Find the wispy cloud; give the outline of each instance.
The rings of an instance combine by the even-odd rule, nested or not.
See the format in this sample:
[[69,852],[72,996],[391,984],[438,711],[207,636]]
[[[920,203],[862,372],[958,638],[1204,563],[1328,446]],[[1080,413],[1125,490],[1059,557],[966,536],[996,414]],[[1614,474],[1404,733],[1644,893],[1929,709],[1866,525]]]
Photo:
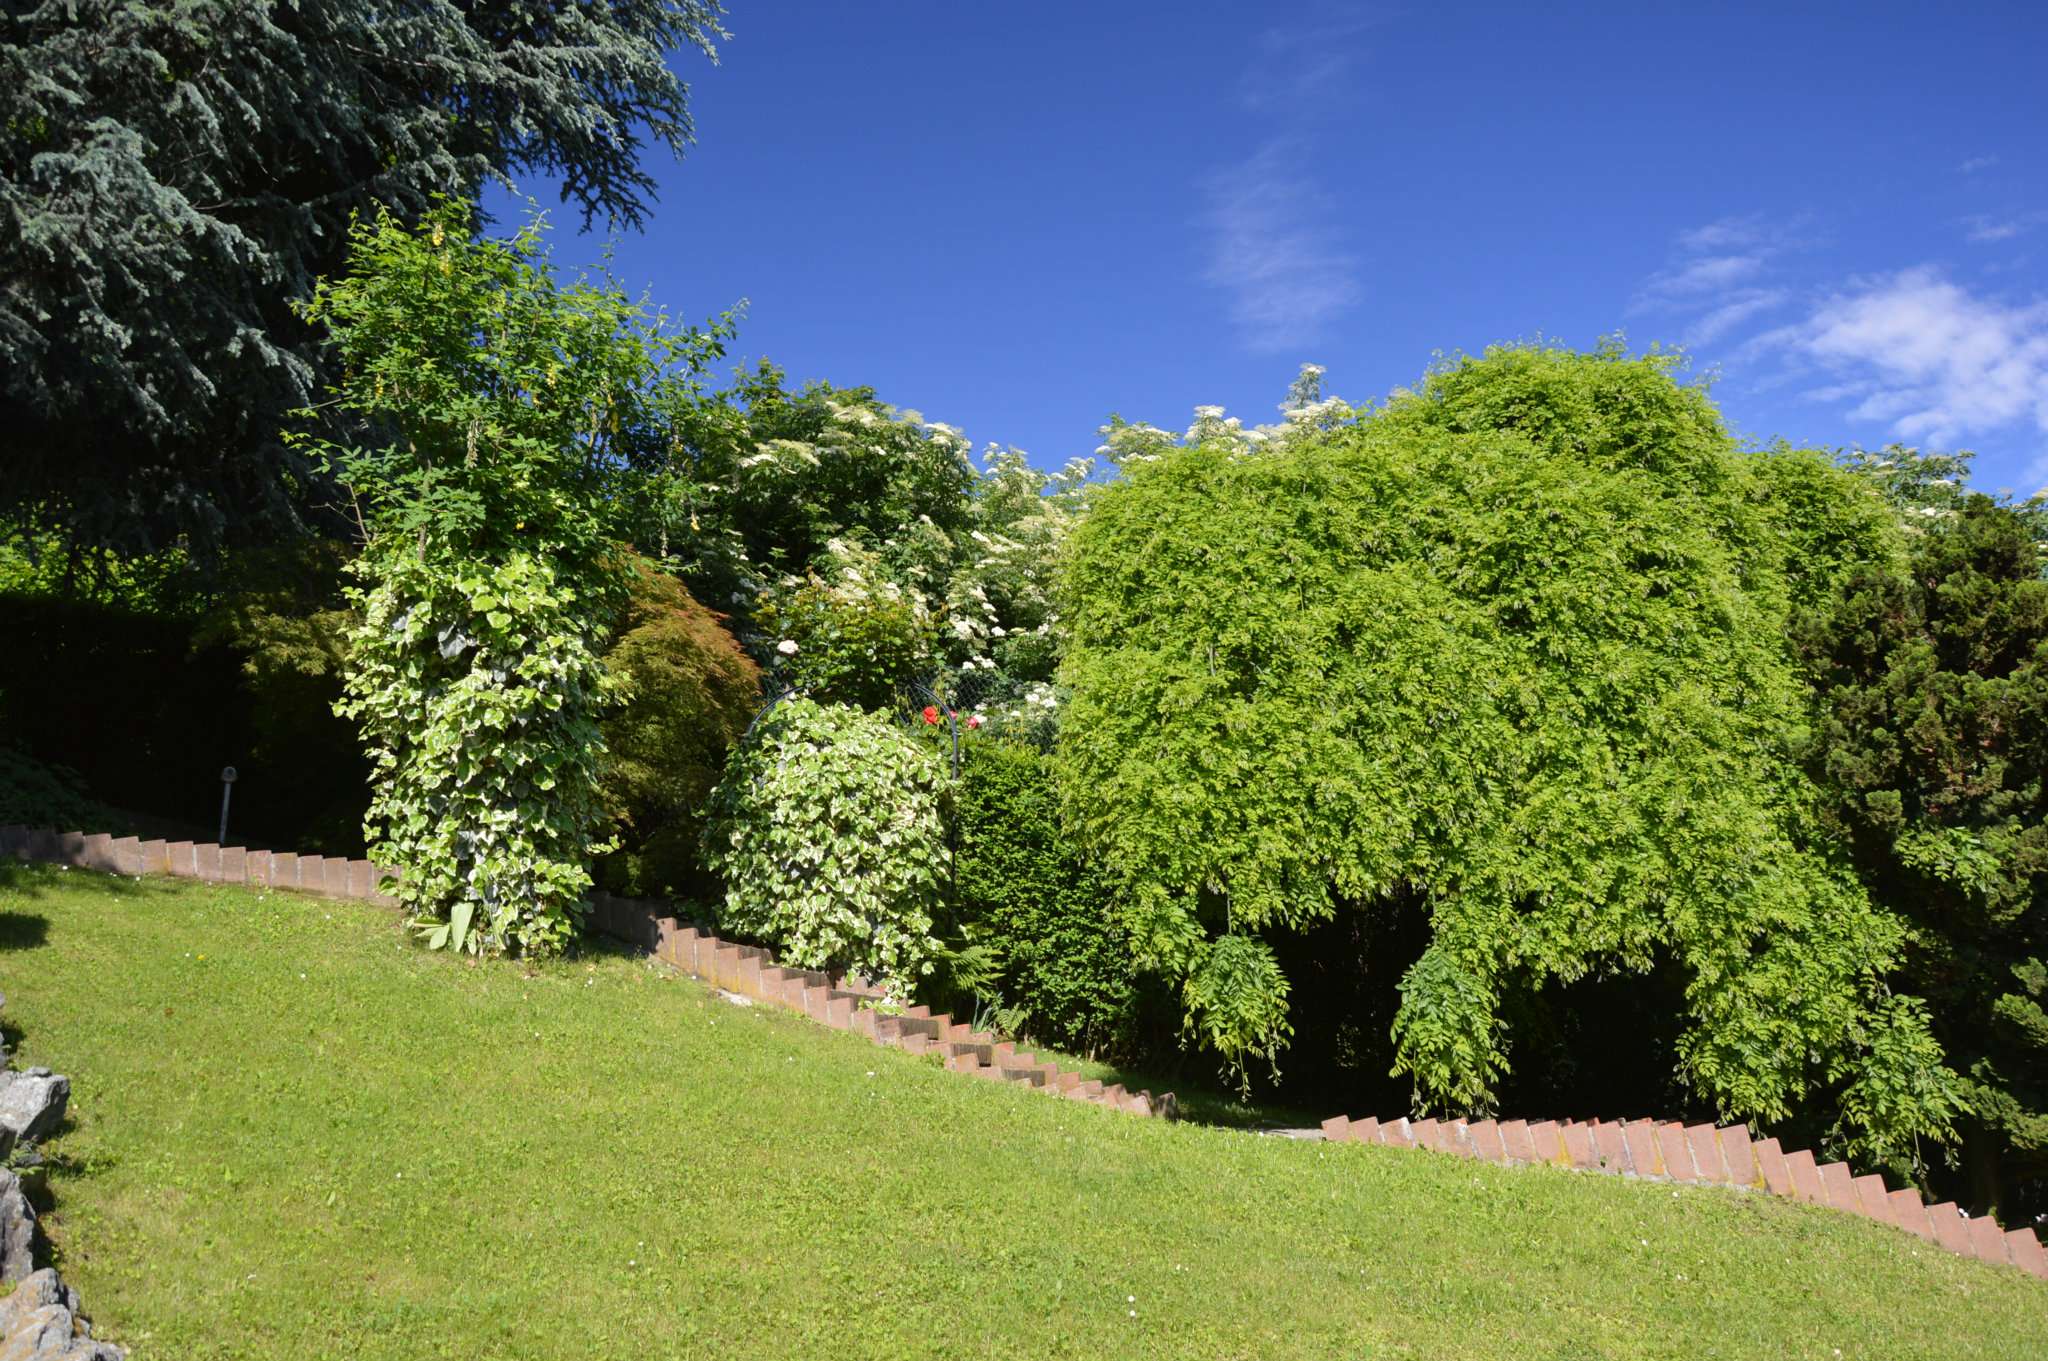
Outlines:
[[1297,143],[1276,139],[1246,161],[1212,173],[1203,187],[1208,203],[1205,216],[1212,234],[1205,280],[1229,293],[1231,313],[1246,346],[1268,353],[1314,342],[1325,334],[1328,324],[1361,296],[1356,260],[1341,247],[1339,234],[1329,225],[1326,198],[1307,167],[1304,153]]
[[1768,280],[1777,257],[1806,243],[1799,223],[1778,223],[1755,215],[1726,218],[1678,233],[1671,263],[1645,281],[1630,304],[1629,312],[1678,318],[1681,342],[1691,347],[1711,344],[1751,321],[1782,306],[1791,298],[1787,290]]
[[2000,158],[1996,155],[1983,155],[1966,159],[1957,166],[1958,173],[1967,175],[1973,174],[1992,167],[1998,164]]
[[1881,423],[1896,437],[1942,444],[2023,425],[2048,434],[2048,301],[2012,302],[1978,295],[1930,265],[1856,282],[1821,301],[1804,320],[1759,338],[1758,345],[1813,361],[1835,381],[1807,393],[1818,401],[1854,401],[1846,414],[1852,419]]
[[1257,36],[1248,64],[1238,80],[1238,101],[1251,112],[1317,115],[1330,111],[1351,87],[1346,78],[1356,67],[1359,55],[1358,37],[1382,20],[1379,11],[1355,5],[1315,4],[1296,22],[1266,29]]
[[1688,324],[1681,338],[1687,346],[1703,346],[1711,344],[1739,329],[1754,318],[1777,309],[1789,300],[1790,295],[1785,289],[1769,288],[1745,289],[1738,295],[1721,302]]
[[1358,261],[1347,247],[1316,169],[1311,145],[1314,126],[1340,108],[1361,58],[1360,35],[1380,20],[1379,10],[1355,4],[1311,3],[1291,22],[1259,33],[1237,82],[1238,103],[1268,125],[1266,141],[1247,158],[1215,167],[1200,180],[1201,220],[1208,235],[1203,280],[1225,294],[1242,343],[1253,351],[1272,352],[1316,343],[1332,322],[1362,296]]
[[2038,227],[2048,223],[2048,212],[2036,211],[2009,215],[1993,215],[1977,214],[1962,219],[1969,242],[1983,244],[1998,243],[2025,235]]

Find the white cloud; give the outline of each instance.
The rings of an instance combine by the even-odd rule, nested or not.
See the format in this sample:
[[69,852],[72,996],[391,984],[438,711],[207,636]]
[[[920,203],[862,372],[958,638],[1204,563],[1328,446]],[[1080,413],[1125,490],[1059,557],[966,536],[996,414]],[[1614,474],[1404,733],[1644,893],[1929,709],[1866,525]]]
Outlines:
[[1760,214],[1730,216],[1705,225],[1679,232],[1676,244],[1681,252],[1690,255],[1774,245],[1781,232],[1776,229]]
[[1754,276],[1763,268],[1764,257],[1754,254],[1708,256],[1693,260],[1675,269],[1653,277],[1647,291],[1678,297],[1718,290]]
[[1966,175],[1976,173],[1982,170],[1990,168],[1998,164],[2000,158],[1996,155],[1984,155],[1966,159],[1957,168],[1958,172]]
[[1360,298],[1356,260],[1342,249],[1338,236],[1328,224],[1327,199],[1314,180],[1297,145],[1283,139],[1271,142],[1248,160],[1213,173],[1204,184],[1211,241],[1205,280],[1230,294],[1232,315],[1247,346],[1269,352],[1316,342],[1332,319]]
[[1969,436],[2027,425],[2048,433],[2048,301],[2015,304],[1977,295],[1928,265],[1862,281],[1822,301],[1804,321],[1773,333],[1762,341],[1814,361],[1838,381],[1815,394],[1823,400],[1856,400],[1849,417],[1884,424],[1898,437],[1944,445]]
[[2002,217],[1975,215],[1962,219],[1967,231],[1967,239],[1974,243],[1995,243],[2019,237],[2048,222],[2048,212],[2037,211]]

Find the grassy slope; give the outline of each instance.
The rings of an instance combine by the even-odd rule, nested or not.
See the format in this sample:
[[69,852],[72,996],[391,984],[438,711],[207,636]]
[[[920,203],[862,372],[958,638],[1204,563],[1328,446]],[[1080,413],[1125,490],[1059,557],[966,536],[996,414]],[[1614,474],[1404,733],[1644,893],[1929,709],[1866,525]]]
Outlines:
[[55,1143],[57,1212],[46,1221],[101,1331],[148,1357],[594,1357],[1344,1356],[2028,1357],[2048,1351],[2048,1288],[1836,1214],[1751,1196],[1471,1164],[1360,1146],[1333,1148],[1130,1118],[972,1080],[786,1015],[739,1009],[641,962],[615,956],[539,967],[463,964],[417,951],[373,908],[246,891],[0,867],[0,982],[23,1055],[73,1075],[75,1126]]

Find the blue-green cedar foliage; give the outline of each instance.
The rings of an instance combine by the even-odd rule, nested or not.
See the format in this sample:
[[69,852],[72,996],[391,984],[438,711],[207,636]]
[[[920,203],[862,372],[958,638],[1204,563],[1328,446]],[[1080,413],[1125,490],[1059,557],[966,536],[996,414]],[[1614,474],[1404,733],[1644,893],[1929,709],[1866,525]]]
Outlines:
[[644,217],[654,184],[639,159],[649,139],[679,152],[692,136],[684,85],[667,62],[673,48],[713,50],[720,7],[708,0],[476,0],[458,5],[439,0],[7,0],[0,8],[0,418],[8,433],[8,476],[0,481],[0,516],[81,544],[139,553],[186,536],[203,554],[229,537],[289,527],[317,496],[314,470],[277,438],[283,415],[315,396],[334,375],[293,306],[342,264],[351,213],[381,205],[412,221],[437,193],[466,195],[514,170],[554,175],[581,214],[630,225]]
[[1701,390],[1679,383],[1663,358],[1516,347],[1442,367],[1372,416],[1270,452],[1211,442],[1135,465],[1073,534],[1062,587],[1072,639],[1060,676],[1072,693],[1059,733],[1062,787],[1084,835],[1135,889],[1123,909],[1142,960],[1183,976],[1190,1025],[1229,1059],[1269,1054],[1285,1037],[1284,982],[1261,937],[1303,927],[1349,905],[1396,896],[1427,905],[1432,942],[1406,972],[1395,1030],[1397,1061],[1427,1108],[1485,1109],[1513,1054],[1499,1011],[1505,987],[1677,960],[1688,979],[1680,1074],[1728,1115],[1777,1118],[1814,1085],[1831,1085],[1873,1153],[1950,1128],[1953,1089],[1918,1002],[1885,993],[1903,932],[1817,844],[1796,756],[1808,699],[1787,647],[1789,541],[1762,485]]

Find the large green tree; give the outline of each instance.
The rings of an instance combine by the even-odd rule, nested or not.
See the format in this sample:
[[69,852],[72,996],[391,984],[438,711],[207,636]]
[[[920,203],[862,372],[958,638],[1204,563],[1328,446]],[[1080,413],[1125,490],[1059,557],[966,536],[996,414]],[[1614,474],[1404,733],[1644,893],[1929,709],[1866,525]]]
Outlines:
[[335,373],[293,305],[342,264],[351,214],[379,206],[416,220],[435,193],[465,195],[516,170],[552,174],[582,217],[632,225],[644,218],[654,185],[640,158],[649,139],[680,152],[692,136],[685,86],[668,63],[671,49],[693,47],[713,56],[720,8],[713,0],[463,0],[295,0],[0,0],[0,423],[9,433],[0,518],[70,545],[142,553],[183,539],[205,555],[224,541],[291,527],[324,496],[315,472],[277,438],[282,416],[318,394]]
[[1060,675],[1071,691],[1057,747],[1072,815],[1126,883],[1128,927],[1145,958],[1183,979],[1189,1027],[1232,1060],[1273,1052],[1285,1040],[1287,983],[1268,942],[1354,906],[1424,914],[1428,945],[1406,967],[1395,1024],[1396,1058],[1428,1108],[1484,1109],[1515,1052],[1502,1012],[1506,995],[1604,972],[1678,969],[1688,1018],[1675,1059],[1686,1084],[1727,1114],[1779,1119],[1815,1087],[1829,1088],[1848,1133],[1873,1155],[1899,1155],[1915,1135],[1948,1131],[1955,1092],[1919,1001],[1886,992],[1904,933],[1818,845],[1796,759],[1808,701],[1787,642],[1793,546],[1750,459],[1739,452],[1702,389],[1679,382],[1667,358],[1515,347],[1445,366],[1374,415],[1267,446],[1202,435],[1133,464],[1072,535],[1063,592],[1072,638]]
[[2048,1208],[2048,582],[2027,516],[1981,495],[1926,518],[1904,572],[1876,566],[1854,575],[1834,605],[1811,616],[1800,637],[1821,694],[1812,757],[1827,798],[1826,817],[1850,848],[1873,896],[1906,916],[1914,925],[1907,954],[1910,985],[1933,1005],[1934,1031],[1966,1078],[1970,1114],[1961,1124],[1966,1192],[1977,1208],[2011,1216]]
[[692,383],[717,341],[699,330],[674,331],[605,281],[556,279],[533,225],[508,242],[474,239],[467,210],[448,204],[414,229],[383,213],[352,231],[347,273],[320,285],[307,311],[327,329],[347,376],[333,396],[376,434],[358,446],[303,440],[340,474],[363,533],[343,713],[357,721],[373,772],[366,832],[374,857],[403,871],[399,897],[439,944],[540,953],[558,949],[572,932],[604,829],[601,717],[615,688],[600,651],[627,593],[626,565],[616,545],[620,479],[634,451],[659,440],[671,382]]

